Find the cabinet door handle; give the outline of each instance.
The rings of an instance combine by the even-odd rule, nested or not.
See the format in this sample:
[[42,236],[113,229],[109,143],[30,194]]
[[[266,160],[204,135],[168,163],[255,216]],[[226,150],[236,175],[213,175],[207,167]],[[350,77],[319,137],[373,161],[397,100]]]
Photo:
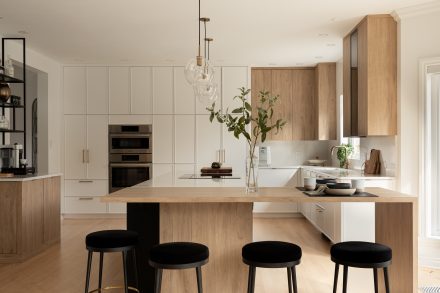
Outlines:
[[85,149],[83,149],[82,152],[82,163],[86,163],[85,156]]
[[93,180],[80,180],[77,182],[82,183],[93,183]]
[[91,197],[80,197],[79,200],[93,200],[93,198]]

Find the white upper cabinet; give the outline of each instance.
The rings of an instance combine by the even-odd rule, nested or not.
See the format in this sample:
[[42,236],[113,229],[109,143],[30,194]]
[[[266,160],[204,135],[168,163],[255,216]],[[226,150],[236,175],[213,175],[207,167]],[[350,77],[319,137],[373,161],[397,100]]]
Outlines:
[[216,121],[210,122],[208,116],[200,115],[196,117],[196,137],[197,162],[198,166],[210,166],[212,162],[217,161],[217,152],[221,147],[221,125]]
[[195,97],[194,92],[192,86],[186,81],[183,67],[174,67],[174,89],[175,95],[174,93],[175,99],[175,114],[195,114]]
[[[220,67],[215,67],[215,72],[213,81],[217,84],[217,97],[216,106],[218,110],[221,106],[222,88],[221,83],[222,85],[222,68]],[[206,107],[211,105],[206,105],[202,103],[196,98],[195,97],[196,107],[196,114],[202,114],[209,115],[209,113],[206,109]]]
[[86,71],[85,67],[64,67],[63,87],[64,105],[64,114],[86,114],[87,99],[86,90]]
[[[155,115],[153,119],[153,163],[173,163],[173,115]],[[179,144],[177,141],[177,148]]]
[[65,139],[65,179],[82,179],[86,178],[86,173],[87,167],[85,161],[85,153],[87,148],[86,139],[86,115],[64,115]]
[[109,67],[109,114],[130,114],[130,73],[128,67]]
[[86,71],[87,89],[87,114],[108,114],[108,91],[109,93],[108,68],[106,67],[87,67]]
[[90,179],[108,179],[108,116],[104,115],[87,115],[87,148],[88,152],[87,159],[87,177]]
[[195,159],[194,157],[195,147],[195,115],[175,115],[175,140],[176,145],[175,150],[175,162],[180,164],[185,163],[194,163]]
[[173,67],[154,67],[153,70],[153,114],[173,114]]
[[152,83],[152,71],[151,67],[134,67],[130,69],[131,73],[131,114],[152,114],[153,108],[153,100],[152,96],[153,92]]
[[238,99],[232,99],[239,94],[239,88],[243,87],[248,88],[248,67],[222,67],[222,107],[225,111],[228,107],[230,112],[236,108],[242,106]]

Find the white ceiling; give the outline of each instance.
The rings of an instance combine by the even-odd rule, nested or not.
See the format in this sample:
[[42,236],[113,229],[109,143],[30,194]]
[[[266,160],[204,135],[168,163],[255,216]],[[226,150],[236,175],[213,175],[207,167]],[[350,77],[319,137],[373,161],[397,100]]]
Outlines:
[[[0,0],[0,34],[10,36],[19,36],[19,31],[27,31],[28,46],[63,63],[160,64],[183,64],[196,54],[197,26],[197,0],[12,0]],[[211,22],[208,26],[208,34],[215,39],[211,51],[211,58],[216,65],[225,64],[271,66],[289,66],[308,65],[320,62],[338,60],[342,54],[342,38],[365,14],[389,13],[396,9],[428,2],[430,0],[202,0],[202,16],[210,16]]]

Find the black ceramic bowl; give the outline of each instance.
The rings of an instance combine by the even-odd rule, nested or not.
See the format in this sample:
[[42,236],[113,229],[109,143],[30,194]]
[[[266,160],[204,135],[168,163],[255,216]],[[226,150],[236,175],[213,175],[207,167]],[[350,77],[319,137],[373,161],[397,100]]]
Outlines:
[[351,184],[349,183],[327,183],[327,187],[331,189],[351,189]]
[[331,183],[336,183],[336,180],[334,179],[326,178],[322,178],[320,179],[316,179],[316,183],[320,185],[321,184],[326,185],[324,184]]

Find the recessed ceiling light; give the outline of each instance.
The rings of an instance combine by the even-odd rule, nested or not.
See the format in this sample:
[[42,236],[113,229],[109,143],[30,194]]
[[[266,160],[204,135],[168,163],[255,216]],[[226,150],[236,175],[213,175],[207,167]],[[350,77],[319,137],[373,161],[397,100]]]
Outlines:
[[315,56],[316,59],[322,59],[324,57],[320,56]]
[[21,30],[17,32],[20,34],[25,35],[30,34],[28,32],[24,30]]
[[328,34],[326,33],[321,33],[320,32],[319,37],[328,37]]
[[334,47],[337,45],[334,43],[327,43],[326,45],[329,47]]

